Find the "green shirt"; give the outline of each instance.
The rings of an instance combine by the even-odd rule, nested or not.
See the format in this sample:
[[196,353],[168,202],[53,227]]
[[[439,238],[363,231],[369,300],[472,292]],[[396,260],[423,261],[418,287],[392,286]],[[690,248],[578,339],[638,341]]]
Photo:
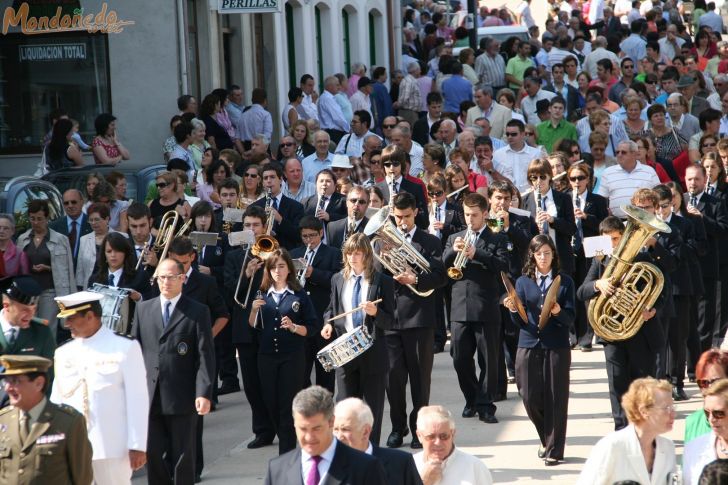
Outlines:
[[[535,67],[532,59],[528,57],[524,59],[517,55],[509,60],[506,67],[505,73],[511,75],[518,80],[522,82],[524,77],[524,73],[527,68],[531,67]],[[509,82],[509,87],[514,88],[520,87]]]
[[537,143],[543,146],[549,154],[554,146],[559,140],[569,139],[574,141],[578,141],[578,135],[574,125],[562,119],[556,127],[553,127],[551,120],[547,120],[537,125],[536,129]]
[[696,438],[711,432],[712,429],[706,417],[702,408],[685,417],[685,422],[684,445],[685,445],[690,441]]

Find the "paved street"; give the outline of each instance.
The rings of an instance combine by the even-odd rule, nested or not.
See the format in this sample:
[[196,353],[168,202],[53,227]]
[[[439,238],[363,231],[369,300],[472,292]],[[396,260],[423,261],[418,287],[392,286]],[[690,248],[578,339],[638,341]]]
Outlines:
[[[553,483],[566,484],[574,482],[594,443],[613,429],[609,411],[606,374],[601,347],[597,346],[592,353],[573,352],[566,455],[566,462],[556,467],[546,468],[537,457],[538,438],[517,395],[515,385],[509,386],[508,401],[498,403],[498,424],[488,425],[473,419],[460,418],[463,403],[449,354],[443,353],[436,355],[434,364],[431,402],[445,405],[456,416],[457,430],[456,444],[461,448],[480,457],[490,469],[497,483]],[[222,396],[220,408],[206,419],[204,440],[206,465],[202,484],[254,484],[263,482],[268,461],[278,450],[273,446],[258,450],[247,450],[245,446],[250,437],[250,413],[242,393]],[[670,438],[674,439],[680,455],[683,430],[682,417],[701,406],[696,385],[690,384],[685,391],[693,398],[678,405],[678,418]],[[390,430],[389,423],[387,418],[382,432],[384,441]],[[140,476],[133,483],[140,484],[147,482]]]

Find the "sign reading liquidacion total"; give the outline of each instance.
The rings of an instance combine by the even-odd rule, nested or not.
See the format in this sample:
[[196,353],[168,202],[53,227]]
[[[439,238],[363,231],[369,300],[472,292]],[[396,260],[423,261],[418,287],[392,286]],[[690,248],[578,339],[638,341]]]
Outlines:
[[260,13],[281,13],[282,1],[280,0],[218,0],[218,12],[222,14]]

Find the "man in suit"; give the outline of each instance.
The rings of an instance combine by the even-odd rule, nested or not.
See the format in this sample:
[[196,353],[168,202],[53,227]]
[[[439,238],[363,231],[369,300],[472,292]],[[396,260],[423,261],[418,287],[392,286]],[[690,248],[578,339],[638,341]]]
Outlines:
[[[226,254],[224,270],[224,280],[228,305],[232,310],[232,340],[238,356],[244,392],[251,409],[252,419],[252,431],[256,437],[246,445],[250,450],[270,445],[275,437],[274,427],[262,398],[262,392],[258,368],[258,333],[254,331],[247,322],[252,304],[244,306],[247,290],[250,285],[250,302],[253,300],[262,280],[262,260],[246,255],[246,249],[236,248]],[[262,207],[251,205],[246,210],[243,217],[243,229],[251,231],[256,238],[264,234],[266,215]]]
[[475,120],[481,118],[485,118],[489,120],[491,127],[490,137],[499,139],[503,139],[506,124],[511,118],[511,110],[497,103],[493,98],[494,95],[492,86],[480,84],[476,87],[474,97],[476,105],[467,111],[466,120],[466,126],[475,126]]
[[[700,165],[692,164],[685,170],[685,181],[688,191],[685,195],[688,213],[702,218],[708,242],[708,249],[705,255],[699,258],[703,277],[704,291],[703,295],[698,298],[698,330],[700,341],[700,354],[713,345],[714,339],[722,339],[725,335],[721,333],[720,322],[716,317],[716,305],[718,271],[719,267],[718,263],[720,250],[719,246],[720,240],[728,236],[728,212],[724,201],[706,193],[705,188],[707,179],[705,169]],[[699,354],[691,357],[697,362]]]
[[117,334],[102,324],[101,293],[83,291],[55,298],[60,310],[58,318],[64,318],[73,338],[58,348],[54,360],[56,375],[51,396],[53,402],[72,406],[87,418],[88,436],[93,448],[93,474],[95,485],[113,485],[130,484],[133,470],[139,470],[146,461],[146,454],[149,401],[147,388],[145,384],[146,372],[140,346],[137,341]]
[[147,371],[147,382],[151,405],[149,416],[149,436],[147,446],[148,480],[149,484],[193,484],[195,479],[195,435],[198,415],[203,416],[209,412],[212,398],[212,384],[214,377],[214,352],[209,311],[207,307],[182,294],[186,277],[183,264],[171,259],[165,259],[159,263],[157,279],[160,289],[160,296],[140,303],[137,307],[132,328],[132,336],[138,340],[141,346]]
[[143,270],[148,274],[148,278],[152,277],[158,263],[158,257],[153,248],[155,238],[151,233],[152,221],[151,214],[148,206],[138,202],[134,202],[127,208],[128,231],[134,246],[137,262],[140,258],[144,261],[138,267]]
[[329,244],[328,237],[328,224],[346,217],[346,212],[345,197],[336,191],[336,177],[331,169],[322,169],[316,176],[316,194],[305,199],[303,202],[304,215],[309,215],[321,220],[324,227],[324,243]]
[[44,396],[49,383],[46,373],[53,362],[42,357],[29,355],[3,355],[0,360],[3,370],[0,374],[4,383],[4,390],[9,396],[11,405],[0,411],[0,439],[3,443],[4,452],[0,454],[0,464],[3,470],[3,476],[0,482],[9,484],[28,483],[50,483],[61,485],[89,484],[93,482],[92,449],[88,437],[84,417],[70,406],[53,404]]
[[406,179],[403,175],[407,154],[400,148],[395,145],[389,145],[383,149],[381,159],[385,173],[385,180],[375,185],[380,188],[386,201],[388,201],[395,195],[401,192],[407,192],[411,194],[415,197],[417,209],[417,214],[416,223],[419,228],[426,230],[429,224],[426,200],[423,188],[419,185]]
[[[341,269],[342,257],[339,247],[333,247],[322,243],[323,231],[323,225],[320,220],[310,216],[304,216],[299,225],[302,239],[305,245],[290,251],[293,259],[302,258],[306,265],[303,275],[305,282],[304,288],[309,295],[314,305],[318,321],[318,328],[323,328],[323,315],[330,303],[331,287],[331,281],[334,275]],[[335,374],[324,370],[316,356],[319,350],[331,342],[319,334],[305,340],[305,356],[306,360],[304,372],[305,377],[304,386],[308,388],[311,384],[310,373],[315,365],[316,384],[326,388],[333,393],[335,385]]]
[[[466,264],[461,270],[464,276],[452,283],[452,301],[450,315],[452,337],[451,352],[460,387],[465,399],[465,406],[462,413],[463,417],[473,417],[477,412],[481,421],[488,423],[497,423],[494,401],[497,390],[499,348],[502,344],[500,336],[501,317],[498,301],[501,294],[500,271],[508,271],[508,243],[505,234],[494,234],[486,225],[487,200],[479,194],[468,194],[463,201],[465,222],[475,234],[474,244],[466,244],[464,231],[450,235],[442,257],[446,268],[453,267],[457,254],[464,253]],[[476,375],[473,356],[477,353],[480,370],[480,379]]]
[[431,142],[430,129],[433,124],[441,120],[442,116],[443,101],[442,96],[439,92],[429,92],[426,98],[427,108],[426,115],[415,122],[412,128],[412,139],[416,142],[423,146]]
[[273,459],[269,463],[264,485],[316,484],[321,485],[387,485],[385,473],[381,463],[378,459],[350,447],[334,438],[334,403],[332,393],[319,386],[312,386],[299,392],[294,399],[292,406],[296,433],[300,447]]
[[[394,275],[383,269],[395,282],[396,316],[393,328],[384,332],[390,368],[387,392],[390,408],[390,416],[393,428],[386,445],[391,448],[399,447],[408,433],[406,387],[409,378],[413,410],[409,417],[409,425],[413,433],[412,448],[422,448],[415,434],[417,413],[421,407],[429,404],[430,383],[433,360],[434,332],[437,312],[442,312],[442,300],[430,297],[429,293],[445,285],[447,281],[445,270],[441,260],[442,252],[440,241],[434,236],[418,228],[414,223],[417,212],[415,197],[408,193],[399,193],[394,197],[392,213],[396,226],[404,239],[428,263],[429,271],[416,272],[414,267],[400,268],[403,272]],[[379,251],[386,251],[381,246]]]
[[63,200],[65,216],[57,219],[49,224],[49,228],[63,235],[68,237],[73,254],[74,270],[77,262],[80,238],[92,231],[86,214],[82,212],[84,202],[83,197],[80,191],[76,189],[67,189],[63,195]]
[[363,186],[354,186],[348,193],[346,197],[346,203],[347,217],[331,222],[327,226],[328,245],[335,248],[341,248],[346,240],[352,233],[363,232],[369,220],[365,215],[369,206],[369,193]]
[[[304,212],[301,204],[283,195],[281,190],[283,179],[283,169],[277,162],[271,162],[263,166],[262,173],[264,190],[270,190],[272,201],[271,206],[267,211],[270,217],[274,217],[273,234],[283,248],[290,250],[301,244],[298,228],[298,224]],[[253,203],[254,206],[265,207],[267,198],[261,198]]]
[[[168,251],[168,257],[182,264],[186,277],[182,291],[182,295],[202,304],[208,308],[212,323],[211,333],[214,340],[229,322],[230,316],[224,300],[219,291],[215,278],[202,273],[192,266],[197,254],[190,239],[183,236],[178,236],[170,244]],[[204,460],[202,446],[203,422],[203,416],[197,418],[196,477],[200,478],[204,465]],[[213,402],[217,401],[217,365],[214,366],[213,383]]]
[[334,435],[341,442],[357,450],[378,458],[384,468],[388,485],[421,485],[422,481],[420,477],[411,454],[397,450],[373,446],[369,439],[374,418],[370,408],[365,402],[358,398],[348,398],[337,402],[334,413]]

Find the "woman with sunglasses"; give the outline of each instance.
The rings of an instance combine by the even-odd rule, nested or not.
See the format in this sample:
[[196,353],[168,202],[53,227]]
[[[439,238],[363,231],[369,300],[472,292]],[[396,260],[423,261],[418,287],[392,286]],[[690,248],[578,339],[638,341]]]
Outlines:
[[[581,161],[588,161],[582,157],[582,153],[577,141],[570,140],[566,139],[561,141],[555,145],[554,150],[558,152],[563,152],[567,157],[570,166],[571,165]],[[591,162],[591,159],[587,160]]]
[[628,390],[622,397],[621,402],[630,424],[624,428],[614,432],[599,440],[593,448],[587,461],[577,481],[577,485],[611,485],[617,483],[629,483],[652,484],[672,483],[670,474],[674,473],[676,463],[674,445],[671,439],[660,436],[672,430],[675,418],[675,410],[671,394],[671,386],[669,382],[648,377],[634,380],[630,385]]
[[190,204],[185,200],[184,196],[180,197],[178,193],[178,177],[176,173],[172,172],[162,172],[156,176],[155,183],[159,196],[148,203],[153,221],[153,232],[156,236],[157,230],[164,215],[169,211],[176,210],[182,218],[186,219],[189,215],[191,208]]
[[[584,256],[583,239],[587,237],[599,236],[599,223],[609,215],[607,199],[591,191],[592,182],[591,167],[585,163],[580,163],[571,166],[567,171],[568,182],[571,188],[570,195],[574,209],[574,214],[577,231],[572,241],[575,257],[575,268],[574,279],[577,287],[581,286],[591,265],[591,259]],[[577,303],[575,325],[577,344],[582,352],[588,352],[592,349],[593,331],[587,320],[586,305]]]
[[[696,382],[700,390],[703,397],[705,397],[707,391],[710,386],[717,381],[723,379],[728,378],[728,351],[714,348],[706,351],[700,356],[696,366]],[[686,445],[697,437],[704,435],[711,432],[711,426],[702,409],[699,409],[685,417],[685,423],[684,443]]]
[[687,485],[698,485],[701,473],[706,465],[716,460],[728,460],[728,379],[722,378],[711,383],[703,392],[704,396],[703,413],[710,427],[710,432],[696,437],[685,445],[683,460],[684,471],[683,478],[683,483]]
[[668,183],[671,179],[663,167],[655,162],[655,148],[651,138],[647,136],[641,136],[632,138],[638,146],[638,161],[653,168],[656,172],[661,183]]
[[[536,428],[540,441],[538,456],[544,460],[546,466],[554,466],[564,459],[569,393],[569,371],[571,360],[569,331],[574,322],[575,308],[575,282],[566,274],[561,274],[558,255],[554,243],[548,235],[540,234],[531,239],[522,275],[516,282],[516,292],[526,309],[527,319],[523,320],[517,312],[514,300],[510,297],[505,297],[504,304],[511,312],[511,319],[520,329],[515,365],[517,384],[529,418]],[[541,329],[539,322],[545,295],[558,274],[561,279],[556,302],[551,310],[547,323]]]
[[728,198],[728,183],[726,180],[726,172],[718,154],[714,152],[703,155],[701,163],[705,169],[707,178],[706,192],[710,195],[725,200]]
[[251,164],[246,168],[240,188],[240,205],[244,208],[263,197],[262,173],[260,165]]
[[371,173],[371,176],[375,184],[382,183],[385,179],[385,174],[383,166],[381,160],[382,157],[381,150],[376,149],[371,152],[369,156],[368,162],[369,169]]

